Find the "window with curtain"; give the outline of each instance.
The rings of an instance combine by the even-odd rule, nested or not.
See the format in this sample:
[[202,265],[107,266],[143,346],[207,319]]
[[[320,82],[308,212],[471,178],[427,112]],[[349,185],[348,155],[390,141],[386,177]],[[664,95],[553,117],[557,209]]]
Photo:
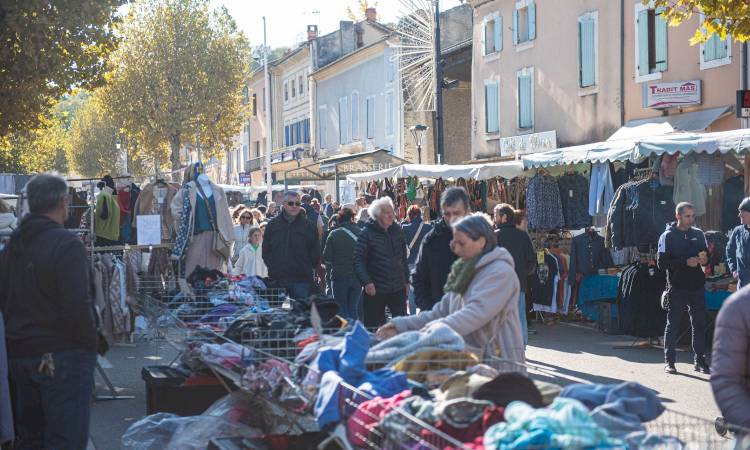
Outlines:
[[389,92],[385,94],[386,124],[386,135],[393,135],[395,130],[394,96],[393,92]]

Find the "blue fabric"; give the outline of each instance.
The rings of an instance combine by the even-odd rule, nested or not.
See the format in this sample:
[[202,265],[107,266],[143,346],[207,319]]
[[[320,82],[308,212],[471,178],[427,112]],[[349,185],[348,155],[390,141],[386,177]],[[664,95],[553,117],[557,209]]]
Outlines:
[[[597,301],[617,298],[617,290],[619,279],[618,275],[591,275],[583,278],[579,286],[577,303],[583,314],[594,321],[598,320],[598,310]],[[613,312],[617,309],[613,307]]]
[[287,290],[289,296],[290,296],[294,299],[306,299],[310,296],[311,283],[301,282],[281,282],[281,286]]
[[525,300],[525,292],[520,292],[519,295],[518,305],[519,311],[519,317],[521,324],[524,341],[524,345],[528,345],[528,328],[526,307]]
[[[732,295],[732,293],[727,291],[705,291],[705,309],[709,311],[719,311],[724,301]],[[738,290],[746,284],[742,283],[741,285],[738,285]]]
[[537,174],[528,182],[527,191],[527,206],[528,226],[529,230],[552,230],[564,227],[564,220],[562,206],[559,189],[556,179],[550,176]]
[[333,297],[339,308],[339,315],[349,320],[355,320],[359,318],[359,310],[361,309],[362,297],[362,288],[356,276],[351,276],[331,280],[331,288],[333,293]]
[[[206,203],[201,195],[197,194],[195,210],[194,229],[193,234],[196,235],[206,231],[214,230],[214,227],[210,219],[206,205]],[[212,217],[217,218],[214,196],[213,195],[207,200],[211,210]]]
[[729,272],[739,272],[739,281],[741,285],[746,285],[750,283],[750,230],[744,225],[739,225],[733,229],[726,247],[726,259]]
[[606,214],[614,196],[614,191],[610,172],[609,163],[596,163],[592,165],[589,191],[588,212],[590,216],[602,215]]
[[354,386],[372,396],[390,397],[409,388],[405,374],[396,372],[389,369],[383,369],[372,372],[367,371],[364,363],[369,348],[370,338],[368,333],[358,320],[352,329],[341,343],[335,347],[321,348],[312,367],[322,375],[317,399],[314,408],[314,412],[318,426],[322,430],[330,429],[343,419],[340,408],[343,393],[341,387],[342,382]]
[[41,357],[10,358],[9,363],[11,384],[15,395],[14,415],[16,420],[18,441],[15,448],[26,449],[52,448],[57,449],[85,450],[88,443],[91,395],[94,384],[94,372],[96,357],[94,352],[72,350],[53,353],[54,376],[48,376],[39,372]]

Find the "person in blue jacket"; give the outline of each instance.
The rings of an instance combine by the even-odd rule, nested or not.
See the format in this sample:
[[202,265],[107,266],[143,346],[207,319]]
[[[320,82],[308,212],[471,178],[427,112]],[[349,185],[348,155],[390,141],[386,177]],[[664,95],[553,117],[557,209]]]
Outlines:
[[728,242],[726,250],[727,265],[734,278],[738,280],[738,289],[750,284],[750,198],[746,198],[739,204],[739,215],[741,224],[733,229]]

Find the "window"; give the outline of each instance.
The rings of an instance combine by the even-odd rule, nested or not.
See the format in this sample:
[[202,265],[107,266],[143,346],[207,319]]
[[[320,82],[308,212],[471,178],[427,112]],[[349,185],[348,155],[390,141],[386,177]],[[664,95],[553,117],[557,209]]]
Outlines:
[[[725,39],[721,39],[720,35],[713,33],[706,42],[700,45],[700,69],[704,70],[721,66],[731,64],[731,54],[732,40],[731,35],[727,35]],[[702,14],[700,18],[702,24],[705,20],[705,18]]]
[[395,124],[394,98],[393,92],[387,92],[385,95],[385,106],[386,114],[385,121],[386,129],[385,131],[387,136],[391,136],[394,134]]
[[348,97],[343,97],[339,99],[339,143],[342,145],[348,143],[347,135],[348,127]]
[[579,41],[579,87],[583,88],[593,86],[597,84],[598,40],[598,12],[595,11],[581,16],[578,21]]
[[255,157],[258,158],[260,157],[260,141],[255,141]]
[[517,72],[517,93],[518,111],[517,120],[519,129],[523,130],[528,129],[532,129],[534,125],[533,96],[533,68],[526,68]]
[[324,149],[327,147],[326,132],[327,132],[326,125],[326,117],[327,109],[326,105],[324,105],[319,107],[318,116],[318,142],[319,148]]
[[372,140],[375,136],[375,96],[368,96],[366,100],[367,112],[367,138]]
[[286,147],[290,145],[291,139],[291,131],[289,125],[285,125],[284,128],[284,147]]
[[289,94],[288,85],[286,82],[284,85],[284,101],[288,101],[289,97]]
[[303,142],[309,144],[310,142],[310,119],[308,118],[303,121]]
[[636,33],[636,82],[642,82],[661,78],[661,72],[667,71],[667,23],[663,17],[663,9],[651,9],[639,2],[635,4],[636,12],[636,21],[635,25]]
[[499,83],[495,81],[485,83],[485,127],[486,133],[497,133],[500,131],[499,120]]
[[360,140],[359,127],[359,96],[358,92],[351,93],[351,140]]
[[484,55],[496,54],[502,50],[502,18],[496,13],[485,18],[484,25],[484,29],[482,37],[482,51]]
[[531,41],[533,41],[536,37],[536,25],[535,2],[528,0],[521,0],[516,2],[515,8],[513,12],[513,43],[516,45]]
[[304,91],[303,84],[303,77],[301,74],[298,79],[298,84],[299,88],[298,88],[300,96],[302,96]]
[[252,96],[252,112],[253,116],[257,116],[257,94],[254,93]]
[[293,78],[289,83],[291,84],[291,97],[294,98],[295,98],[296,94],[296,84]]

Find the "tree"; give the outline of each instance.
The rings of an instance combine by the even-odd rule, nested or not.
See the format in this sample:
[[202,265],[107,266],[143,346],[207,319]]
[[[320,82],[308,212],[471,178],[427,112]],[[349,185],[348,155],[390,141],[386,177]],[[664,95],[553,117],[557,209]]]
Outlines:
[[[746,0],[654,0],[654,7],[659,8],[664,8],[665,17],[671,26],[676,26],[690,19],[697,14],[704,14],[705,18],[696,31],[689,43],[694,44],[704,42],[709,39],[711,35],[717,34],[724,40],[729,33],[736,40],[744,42],[750,39],[750,1]],[[644,0],[644,5],[650,2]]]
[[250,56],[249,45],[225,8],[209,11],[208,0],[147,0],[134,4],[121,30],[122,41],[118,49],[111,55],[111,72],[107,74],[109,84],[104,90],[102,100],[128,135],[139,136],[147,151],[157,152],[148,156],[159,161],[162,144],[167,142],[172,170],[177,170],[181,167],[180,150],[185,142],[200,141],[205,157],[221,156],[223,146],[230,146],[232,138],[240,127],[243,113],[242,88],[246,85]]
[[107,55],[115,47],[116,41],[113,29],[116,19],[116,9],[124,0],[70,0],[53,2],[48,0],[0,1],[0,136],[6,136],[16,131],[20,133],[42,127],[47,113],[59,98],[75,86],[93,86],[101,82]]
[[371,4],[368,0],[357,0],[356,11],[352,10],[351,6],[347,6],[346,10],[346,14],[349,19],[355,22],[366,20],[366,10],[370,8],[375,8],[379,5],[377,1]]
[[122,172],[121,154],[117,147],[119,130],[111,116],[102,105],[99,97],[96,93],[84,102],[73,118],[65,144],[65,150],[72,167],[78,174],[91,177],[100,176],[105,173],[117,174]]

